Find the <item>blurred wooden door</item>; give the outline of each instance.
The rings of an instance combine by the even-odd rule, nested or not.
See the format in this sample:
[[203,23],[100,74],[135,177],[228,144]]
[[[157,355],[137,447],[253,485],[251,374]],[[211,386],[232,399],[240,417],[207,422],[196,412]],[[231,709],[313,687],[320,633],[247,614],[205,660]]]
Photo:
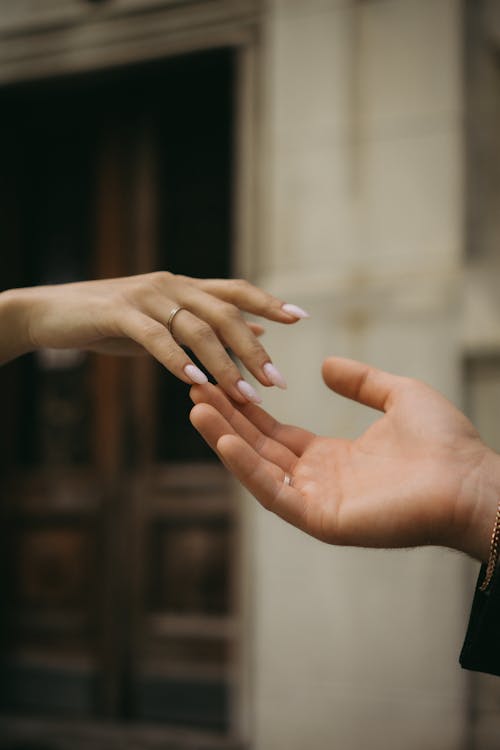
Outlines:
[[[238,630],[234,595],[236,523],[226,475],[188,425],[188,389],[147,358],[122,360],[70,352],[42,352],[6,366],[1,373],[5,406],[3,440],[0,701],[3,737],[27,738],[31,731],[60,747],[69,725],[84,747],[105,747],[110,730],[133,724],[139,748],[157,725],[167,740],[172,727],[217,733],[220,748],[232,733],[231,694],[234,685]],[[2,203],[4,287],[166,269],[191,275],[222,276],[230,273],[233,71],[232,53],[223,50],[102,76],[9,90],[1,102],[9,114],[1,126],[6,199]]]

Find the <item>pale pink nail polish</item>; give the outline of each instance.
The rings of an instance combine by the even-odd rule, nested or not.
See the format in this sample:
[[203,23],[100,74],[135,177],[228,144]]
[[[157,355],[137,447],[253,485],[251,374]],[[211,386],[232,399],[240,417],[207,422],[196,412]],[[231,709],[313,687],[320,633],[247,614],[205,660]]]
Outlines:
[[254,403],[258,404],[262,402],[261,398],[255,390],[249,383],[242,379],[240,379],[236,384],[236,386],[242,395],[250,401]]
[[282,305],[282,310],[290,315],[299,319],[304,319],[310,317],[309,313],[304,310],[300,307],[296,305],[290,303],[286,303]]
[[200,385],[208,383],[208,378],[199,368],[192,364],[189,364],[184,367],[184,371],[187,376],[191,379],[193,383],[200,384]]
[[284,378],[276,367],[272,363],[268,362],[262,368],[264,373],[271,383],[276,386],[282,389],[287,389],[287,384]]

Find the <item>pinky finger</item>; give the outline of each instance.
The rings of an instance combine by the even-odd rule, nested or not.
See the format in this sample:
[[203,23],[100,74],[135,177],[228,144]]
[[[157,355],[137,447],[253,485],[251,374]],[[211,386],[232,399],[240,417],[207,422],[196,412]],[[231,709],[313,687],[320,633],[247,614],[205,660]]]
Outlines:
[[[248,328],[256,337],[261,337],[265,332],[265,328],[258,324],[251,322],[245,321]],[[225,349],[229,350],[230,348],[228,343],[219,332],[219,338]]]
[[263,335],[264,334],[266,329],[264,327],[257,323],[246,321],[246,323],[248,327],[252,332],[255,336],[259,337]]
[[285,483],[285,473],[279,466],[261,457],[251,446],[238,436],[225,434],[217,442],[217,452],[226,466],[264,507],[295,526],[303,529],[303,499],[301,493],[294,487]]

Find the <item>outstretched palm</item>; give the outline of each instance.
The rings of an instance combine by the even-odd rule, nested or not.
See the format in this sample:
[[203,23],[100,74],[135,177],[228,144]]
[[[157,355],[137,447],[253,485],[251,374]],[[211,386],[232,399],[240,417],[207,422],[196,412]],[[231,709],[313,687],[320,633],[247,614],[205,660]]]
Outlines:
[[[326,384],[338,393],[384,412],[383,416],[355,441],[324,438],[302,429],[278,423],[267,413],[255,406],[236,407],[214,386],[194,387],[191,395],[196,404],[191,415],[192,422],[229,468],[263,505],[302,530],[327,542],[352,545],[393,547],[426,544],[441,544],[464,549],[463,537],[470,522],[470,498],[477,494],[481,468],[486,456],[490,453],[469,421],[445,398],[424,383],[388,374],[349,359],[331,358],[324,364],[323,373]],[[283,481],[286,474],[293,478],[290,486]]]

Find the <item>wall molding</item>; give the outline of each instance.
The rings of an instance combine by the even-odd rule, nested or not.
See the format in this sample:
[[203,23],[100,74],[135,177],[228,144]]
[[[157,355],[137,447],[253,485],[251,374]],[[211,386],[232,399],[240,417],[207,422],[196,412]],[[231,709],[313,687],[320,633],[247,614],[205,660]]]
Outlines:
[[[0,20],[0,85],[83,72],[154,60],[178,54],[227,46],[238,46],[250,43],[256,35],[259,0],[206,0],[195,2],[178,0],[113,2],[95,5],[81,0],[74,0],[63,7],[62,3],[55,4],[50,15],[23,11],[22,3],[16,14],[4,8]],[[13,7],[17,0],[10,0]]]

